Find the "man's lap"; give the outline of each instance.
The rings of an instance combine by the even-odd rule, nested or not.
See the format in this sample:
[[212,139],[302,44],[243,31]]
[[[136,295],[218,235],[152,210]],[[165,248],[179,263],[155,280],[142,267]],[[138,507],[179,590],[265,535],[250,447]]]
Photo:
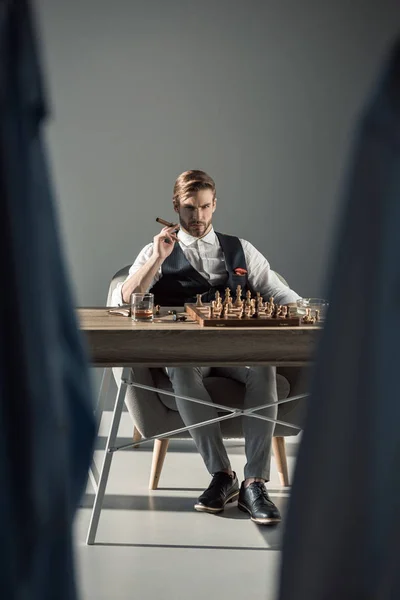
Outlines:
[[253,374],[268,379],[275,373],[275,367],[258,367],[245,366],[241,367],[165,367],[164,370],[171,380],[172,370],[173,369],[174,378],[179,377],[179,371],[186,375],[191,368],[194,372],[200,373],[203,379],[207,377],[226,377],[240,382],[245,383],[249,375]]

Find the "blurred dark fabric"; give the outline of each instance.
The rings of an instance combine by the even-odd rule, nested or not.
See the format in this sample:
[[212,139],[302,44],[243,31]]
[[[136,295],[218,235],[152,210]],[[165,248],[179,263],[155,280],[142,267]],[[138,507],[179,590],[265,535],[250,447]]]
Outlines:
[[299,454],[286,527],[279,600],[390,600],[400,598],[400,571],[398,567],[398,540],[400,536],[400,396],[399,392],[400,290],[400,39],[394,46],[373,94],[362,115],[357,132],[353,157],[347,182],[343,213],[333,261],[329,297],[331,304],[325,329],[318,352],[307,421]]
[[9,600],[69,600],[76,597],[71,542],[71,526],[77,504],[85,485],[94,437],[94,425],[89,378],[86,355],[77,326],[61,249],[42,133],[47,111],[37,46],[29,3],[23,0],[0,1],[0,276],[2,286],[0,297],[0,597]]

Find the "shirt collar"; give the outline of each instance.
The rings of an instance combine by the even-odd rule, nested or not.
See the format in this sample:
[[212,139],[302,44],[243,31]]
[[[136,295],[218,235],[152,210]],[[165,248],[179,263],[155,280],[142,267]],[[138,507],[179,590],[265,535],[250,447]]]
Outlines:
[[198,241],[200,240],[210,245],[214,245],[216,241],[216,235],[213,226],[208,233],[204,237],[200,238],[194,237],[182,230],[179,230],[178,234],[178,238],[180,242],[182,242],[186,246],[194,245]]

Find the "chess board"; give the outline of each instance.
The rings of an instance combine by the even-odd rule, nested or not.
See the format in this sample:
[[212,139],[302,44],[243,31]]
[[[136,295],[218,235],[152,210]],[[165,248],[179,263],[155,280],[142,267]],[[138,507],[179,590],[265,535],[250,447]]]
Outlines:
[[205,304],[199,307],[194,304],[185,304],[185,311],[190,317],[194,319],[203,327],[289,327],[294,327],[302,325],[301,318],[291,316],[290,318],[282,317],[268,317],[261,314],[257,318],[251,317],[245,317],[239,318],[235,315],[230,315],[227,317],[209,317],[211,304]]

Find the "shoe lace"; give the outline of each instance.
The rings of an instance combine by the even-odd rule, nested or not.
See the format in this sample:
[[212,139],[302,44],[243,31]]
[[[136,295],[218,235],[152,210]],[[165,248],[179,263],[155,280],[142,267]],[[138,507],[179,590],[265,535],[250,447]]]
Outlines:
[[264,483],[260,482],[254,482],[253,485],[253,490],[257,490],[256,495],[256,499],[261,498],[263,498],[269,502],[270,502],[270,498],[269,498],[267,490]]

